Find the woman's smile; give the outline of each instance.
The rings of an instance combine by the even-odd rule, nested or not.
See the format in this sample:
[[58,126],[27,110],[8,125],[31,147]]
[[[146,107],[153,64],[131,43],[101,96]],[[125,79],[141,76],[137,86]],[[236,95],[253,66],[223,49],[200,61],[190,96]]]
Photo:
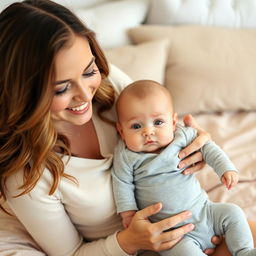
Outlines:
[[89,102],[85,102],[75,107],[68,108],[66,109],[74,114],[82,114],[86,112],[89,108],[90,106]]

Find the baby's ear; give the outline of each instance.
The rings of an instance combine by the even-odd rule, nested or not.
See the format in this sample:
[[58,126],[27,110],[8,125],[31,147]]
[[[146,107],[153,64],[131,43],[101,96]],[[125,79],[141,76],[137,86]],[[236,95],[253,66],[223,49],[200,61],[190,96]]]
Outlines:
[[123,133],[122,128],[119,122],[116,123],[116,128],[122,139],[125,139],[123,137]]
[[176,126],[178,121],[178,117],[177,113],[173,113],[173,130],[176,130]]

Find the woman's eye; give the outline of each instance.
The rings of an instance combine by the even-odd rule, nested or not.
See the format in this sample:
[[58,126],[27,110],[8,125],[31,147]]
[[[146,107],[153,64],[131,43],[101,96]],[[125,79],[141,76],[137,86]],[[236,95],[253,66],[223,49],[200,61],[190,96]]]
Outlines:
[[64,86],[58,90],[56,92],[55,90],[55,95],[58,96],[59,96],[67,92],[67,90],[69,90],[71,86],[71,83],[70,82],[68,83]]
[[154,125],[159,126],[163,124],[163,121],[161,120],[155,120],[154,123]]
[[94,69],[92,71],[83,73],[84,78],[85,77],[89,77],[92,76],[97,73],[98,70]]
[[139,124],[132,124],[131,127],[133,129],[140,129],[141,127],[141,125]]

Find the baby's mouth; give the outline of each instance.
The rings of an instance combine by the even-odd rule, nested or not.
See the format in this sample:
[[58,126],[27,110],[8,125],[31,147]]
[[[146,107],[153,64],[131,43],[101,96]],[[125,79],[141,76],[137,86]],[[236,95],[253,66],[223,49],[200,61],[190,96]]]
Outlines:
[[146,145],[154,144],[156,142],[152,140],[148,140],[145,142],[145,146]]

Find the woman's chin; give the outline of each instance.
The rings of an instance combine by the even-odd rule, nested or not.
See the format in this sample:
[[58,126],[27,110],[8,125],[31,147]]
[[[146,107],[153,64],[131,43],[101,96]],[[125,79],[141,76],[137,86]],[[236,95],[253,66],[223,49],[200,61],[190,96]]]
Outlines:
[[92,116],[92,114],[87,113],[86,115],[77,117],[72,119],[72,120],[69,121],[74,125],[80,126],[85,124],[91,120]]

